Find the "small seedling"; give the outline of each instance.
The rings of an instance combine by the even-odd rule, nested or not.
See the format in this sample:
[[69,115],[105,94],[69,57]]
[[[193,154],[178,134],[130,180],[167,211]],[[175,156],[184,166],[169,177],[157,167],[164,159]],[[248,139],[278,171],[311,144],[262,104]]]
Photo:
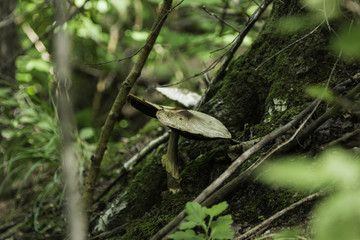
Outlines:
[[[186,205],[186,209],[187,217],[185,222],[181,223],[179,229],[185,231],[178,231],[168,237],[175,240],[194,240],[227,239],[231,239],[234,237],[234,233],[230,227],[233,222],[231,215],[227,215],[218,217],[214,220],[214,218],[222,213],[228,206],[227,202],[222,202],[209,208],[204,207],[197,203],[193,202],[188,202]],[[197,227],[202,229],[196,232],[193,229]]]

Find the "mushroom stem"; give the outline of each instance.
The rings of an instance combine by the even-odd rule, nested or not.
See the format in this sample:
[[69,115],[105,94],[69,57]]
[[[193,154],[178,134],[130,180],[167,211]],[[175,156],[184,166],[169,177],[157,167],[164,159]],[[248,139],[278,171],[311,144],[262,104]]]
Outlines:
[[174,130],[172,130],[171,129],[168,143],[167,152],[162,158],[162,165],[171,176],[173,178],[178,182],[180,182],[180,172],[181,166],[178,159],[178,143],[179,135],[178,131]]

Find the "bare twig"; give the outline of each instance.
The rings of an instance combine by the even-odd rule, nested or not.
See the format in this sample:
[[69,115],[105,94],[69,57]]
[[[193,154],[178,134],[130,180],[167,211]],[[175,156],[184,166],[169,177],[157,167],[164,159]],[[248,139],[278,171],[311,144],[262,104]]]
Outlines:
[[266,227],[274,221],[276,220],[285,214],[306,202],[312,201],[322,196],[324,194],[318,193],[314,193],[302,199],[283,209],[253,228],[249,230],[245,233],[239,236],[234,238],[236,240],[242,240],[247,238],[254,234],[258,231]]
[[216,18],[217,19],[221,22],[228,26],[237,32],[239,32],[240,34],[241,31],[235,27],[233,26],[229,23],[220,17],[213,13],[208,10],[204,4],[202,7],[203,10],[211,16]]
[[121,85],[117,96],[107,117],[99,138],[94,155],[91,158],[91,164],[88,175],[86,179],[83,201],[89,217],[90,216],[93,199],[95,185],[97,180],[102,160],[111,134],[115,124],[119,117],[121,109],[125,105],[128,94],[139,77],[144,66],[156,40],[162,26],[171,8],[172,0],[164,0],[160,11],[150,31],[146,46],[140,51],[139,56],[130,73]]
[[308,33],[302,37],[293,42],[273,55],[266,59],[258,65],[255,69],[256,72],[261,66],[275,57],[290,47],[294,45],[311,35],[315,32],[323,25],[325,21],[322,22],[312,30]]

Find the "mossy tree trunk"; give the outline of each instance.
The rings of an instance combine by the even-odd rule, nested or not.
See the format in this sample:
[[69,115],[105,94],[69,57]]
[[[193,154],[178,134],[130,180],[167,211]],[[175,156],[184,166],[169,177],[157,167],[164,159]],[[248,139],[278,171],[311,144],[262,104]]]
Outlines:
[[[253,129],[253,137],[261,137],[291,119],[313,100],[304,93],[305,86],[327,82],[332,69],[337,59],[334,53],[329,50],[329,42],[332,34],[325,25],[305,30],[289,35],[282,35],[277,32],[278,26],[277,20],[285,16],[303,14],[304,10],[300,5],[299,1],[274,1],[272,13],[253,45],[245,54],[233,60],[222,80],[212,85],[200,110],[217,118],[227,126],[235,139],[240,138],[243,133],[245,123]],[[197,141],[181,139],[179,149],[186,166],[181,174],[183,191],[174,195],[167,191],[166,180],[166,173],[161,166],[161,155],[165,153],[165,146],[160,147],[156,153],[148,156],[142,164],[137,167],[137,174],[124,193],[113,202],[112,215],[102,224],[97,220],[92,223],[99,229],[107,231],[123,226],[113,233],[121,239],[148,239],[183,209],[186,202],[194,199],[199,193],[222,173],[231,162],[227,154],[227,150],[230,143],[225,141]],[[234,193],[226,198],[230,206],[229,212],[233,215],[235,222],[239,224],[259,222],[259,217],[267,217],[297,200],[292,193],[273,189],[249,180]],[[337,66],[330,81],[330,87],[344,80],[355,73],[353,66],[340,62]]]

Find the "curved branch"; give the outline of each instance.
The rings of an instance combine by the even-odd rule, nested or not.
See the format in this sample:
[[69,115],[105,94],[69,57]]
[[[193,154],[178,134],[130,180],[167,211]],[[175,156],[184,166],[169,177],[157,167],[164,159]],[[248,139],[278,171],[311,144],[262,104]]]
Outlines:
[[144,66],[156,40],[161,28],[164,23],[172,4],[172,0],[164,0],[162,7],[152,27],[145,47],[140,51],[139,56],[131,71],[121,86],[117,96],[107,117],[104,125],[101,131],[94,155],[91,158],[91,164],[88,175],[86,179],[83,199],[83,203],[89,217],[90,216],[91,208],[93,201],[94,189],[99,173],[101,163],[111,134],[115,124],[119,117],[120,112],[122,108],[126,103],[126,99],[132,87],[140,76],[142,69]]

